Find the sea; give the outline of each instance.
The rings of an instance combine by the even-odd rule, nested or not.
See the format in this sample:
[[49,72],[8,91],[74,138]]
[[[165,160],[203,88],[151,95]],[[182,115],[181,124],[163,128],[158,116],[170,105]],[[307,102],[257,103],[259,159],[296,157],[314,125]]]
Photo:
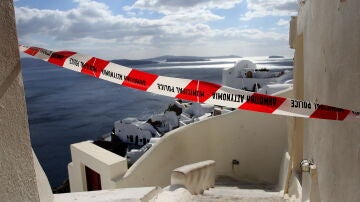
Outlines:
[[[144,121],[152,115],[162,113],[174,99],[128,88],[65,69],[34,58],[22,58],[21,62],[25,91],[31,140],[33,149],[53,188],[61,184],[68,178],[67,165],[71,160],[70,145],[82,141],[98,139],[112,130],[114,122],[129,117],[135,117]],[[130,67],[144,71],[165,76],[201,80],[221,84],[223,68],[232,67],[237,60],[248,59],[257,64],[258,68],[275,68],[292,67],[292,59],[286,58],[252,57],[244,58],[232,57],[230,58],[209,58],[208,61],[174,62],[159,61],[155,64],[134,65]]]

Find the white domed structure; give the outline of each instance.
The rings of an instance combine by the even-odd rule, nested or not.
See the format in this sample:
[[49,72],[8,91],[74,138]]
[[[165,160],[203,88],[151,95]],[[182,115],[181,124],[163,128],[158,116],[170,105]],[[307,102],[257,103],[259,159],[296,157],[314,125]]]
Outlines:
[[[288,80],[292,79],[292,71],[285,70],[281,69],[277,70],[272,70],[265,68],[258,69],[256,64],[248,60],[241,60],[236,62],[234,66],[223,70],[222,79],[223,85],[235,88],[249,91],[258,92],[262,88],[269,84],[276,84],[283,83]],[[264,92],[274,92],[272,91],[261,91]],[[275,88],[271,90],[276,90],[279,88]]]

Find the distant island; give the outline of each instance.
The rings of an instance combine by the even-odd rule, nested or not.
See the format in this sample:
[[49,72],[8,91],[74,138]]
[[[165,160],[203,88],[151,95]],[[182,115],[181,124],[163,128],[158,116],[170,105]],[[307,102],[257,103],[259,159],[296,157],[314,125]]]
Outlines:
[[138,65],[155,64],[159,63],[157,61],[147,60],[148,59],[144,60],[134,60],[122,59],[118,59],[116,60],[111,60],[111,62],[121,65],[127,66]]
[[234,58],[242,58],[242,56],[234,55],[227,55],[223,56],[214,56],[206,57],[204,58],[215,59],[219,59]]
[[175,62],[190,62],[205,61],[209,61],[212,59],[232,58],[242,58],[239,56],[234,55],[222,56],[208,56],[204,57],[194,56],[177,56],[169,55],[165,55],[163,56],[152,58],[147,59],[145,60],[156,61]]
[[165,60],[167,62],[190,62],[205,61],[209,61],[211,60],[199,57],[188,56],[184,57],[186,56],[172,56],[174,57],[170,57]]
[[285,58],[283,56],[279,56],[273,55],[275,56],[271,56],[267,57],[271,59],[272,58]]

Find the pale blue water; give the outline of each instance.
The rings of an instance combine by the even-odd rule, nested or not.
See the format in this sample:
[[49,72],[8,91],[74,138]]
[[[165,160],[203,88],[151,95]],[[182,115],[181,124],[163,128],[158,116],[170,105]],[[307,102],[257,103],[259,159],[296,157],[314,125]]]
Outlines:
[[[26,58],[22,60],[22,68],[26,94],[32,146],[41,164],[47,175],[52,186],[57,186],[67,178],[67,164],[71,161],[69,145],[81,141],[96,139],[111,130],[115,121],[128,117],[146,117],[150,115],[163,112],[172,99],[165,97],[131,89],[64,69],[39,60]],[[209,81],[221,84],[222,69],[233,65],[234,59],[218,60],[213,63],[165,63],[158,65],[137,66],[139,69],[160,75]],[[290,60],[285,60],[280,64],[272,64],[272,66],[287,65]],[[257,63],[263,62],[268,63],[273,61],[260,59]]]

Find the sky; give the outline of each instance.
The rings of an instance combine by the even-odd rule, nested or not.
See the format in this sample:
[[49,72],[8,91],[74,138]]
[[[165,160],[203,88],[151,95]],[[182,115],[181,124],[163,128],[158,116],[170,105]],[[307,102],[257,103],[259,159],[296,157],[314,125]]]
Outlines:
[[24,45],[41,47],[53,50],[70,50],[106,59],[140,59],[166,55],[216,56],[224,55],[255,56],[281,55],[289,56],[293,53],[288,44],[288,34],[290,16],[297,14],[297,0],[62,0],[58,1],[52,0],[14,0],[19,43]]

